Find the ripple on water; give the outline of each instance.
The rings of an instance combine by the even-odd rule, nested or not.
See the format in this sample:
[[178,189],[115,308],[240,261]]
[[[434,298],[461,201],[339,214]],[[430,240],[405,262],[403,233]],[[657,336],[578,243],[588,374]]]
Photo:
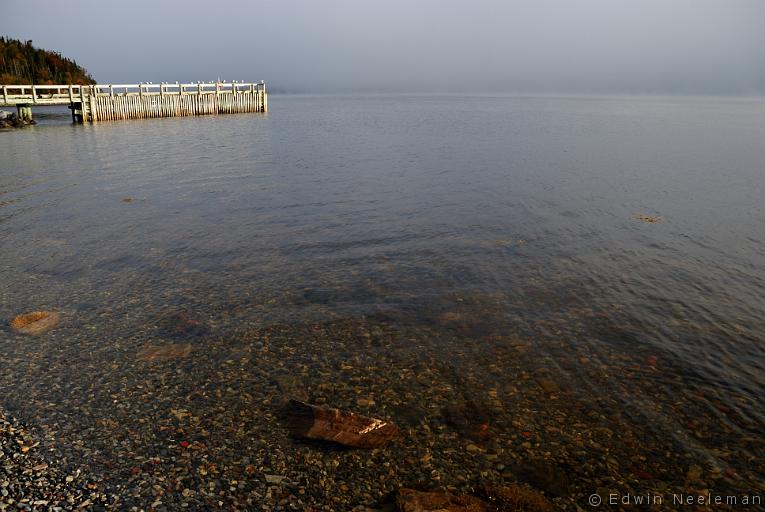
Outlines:
[[[153,120],[78,126],[49,124],[3,135],[0,217],[3,256],[0,316],[8,321],[0,333],[0,404],[52,435],[50,446],[65,461],[120,480],[158,482],[158,474],[185,474],[179,493],[163,498],[218,506],[209,481],[240,481],[224,498],[228,506],[269,490],[260,473],[285,475],[306,487],[305,502],[321,503],[327,489],[371,487],[339,497],[338,508],[376,501],[402,485],[438,481],[464,490],[480,484],[520,481],[579,505],[606,480],[622,491],[680,491],[689,485],[734,493],[765,479],[763,443],[765,320],[761,191],[765,156],[758,149],[765,105],[722,101],[596,100],[508,98],[334,98],[276,97],[270,115]],[[285,374],[307,399],[398,421],[408,433],[390,450],[370,455],[294,443],[278,419]],[[44,336],[22,339],[6,325],[18,313],[39,310],[62,311],[65,321]],[[145,507],[152,485],[139,486],[127,503]]]

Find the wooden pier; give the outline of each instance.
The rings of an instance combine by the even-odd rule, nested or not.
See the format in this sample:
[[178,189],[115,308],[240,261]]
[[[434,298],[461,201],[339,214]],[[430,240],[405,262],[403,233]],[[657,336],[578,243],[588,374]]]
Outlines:
[[169,84],[49,85],[3,85],[0,106],[17,106],[19,118],[32,119],[32,107],[39,105],[69,105],[75,122],[93,122],[113,120],[182,116],[227,114],[250,112],[268,112],[268,103],[265,83],[235,83],[215,82],[211,83]]

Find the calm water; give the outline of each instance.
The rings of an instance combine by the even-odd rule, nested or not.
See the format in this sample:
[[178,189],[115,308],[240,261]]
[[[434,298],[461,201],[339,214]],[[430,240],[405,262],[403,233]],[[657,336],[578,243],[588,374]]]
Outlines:
[[[67,319],[55,333],[55,355],[47,354],[53,342],[0,332],[0,349],[17,357],[4,363],[1,405],[25,415],[23,394],[46,386],[45,369],[87,352],[107,354],[112,344],[124,352],[124,340],[146,340],[155,335],[148,326],[169,307],[191,312],[223,336],[256,326],[336,319],[376,319],[414,325],[455,325],[460,333],[478,343],[486,334],[514,328],[528,337],[540,359],[570,387],[585,393],[618,394],[618,382],[595,383],[575,364],[580,359],[650,361],[650,383],[670,398],[692,391],[698,403],[714,412],[722,430],[763,440],[765,402],[765,101],[740,99],[441,97],[273,97],[268,115],[239,115],[74,125],[53,115],[34,128],[0,133],[0,318],[7,320],[25,310],[61,310]],[[673,433],[686,445],[697,443],[678,434],[670,414],[664,411],[641,420]],[[11,378],[18,360],[34,352],[38,371]],[[619,398],[637,410],[652,398],[637,393]],[[639,221],[636,215],[659,216],[658,224]]]

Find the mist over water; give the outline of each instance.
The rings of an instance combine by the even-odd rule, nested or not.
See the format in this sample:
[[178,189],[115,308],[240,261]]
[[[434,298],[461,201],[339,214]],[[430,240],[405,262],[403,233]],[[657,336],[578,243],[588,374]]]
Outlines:
[[[225,7],[175,0],[160,3],[137,0],[117,13],[94,0],[36,2],[35,15],[30,18],[27,1],[5,0],[0,7],[0,33],[27,40],[77,59],[100,83],[133,83],[151,81],[265,80],[276,90],[299,92],[376,91],[465,92],[509,91],[529,93],[727,94],[752,95],[765,93],[765,37],[761,28],[765,7],[759,0],[655,0],[515,1],[483,0],[467,5],[461,2],[426,0],[413,3],[400,0],[374,4],[339,0],[318,3],[307,0],[276,2],[229,1]],[[73,26],[87,26],[87,31],[72,30]]]

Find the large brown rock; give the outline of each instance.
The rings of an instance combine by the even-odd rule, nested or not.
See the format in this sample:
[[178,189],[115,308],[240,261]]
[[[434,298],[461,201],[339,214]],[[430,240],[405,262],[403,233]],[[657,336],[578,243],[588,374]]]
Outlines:
[[292,399],[287,406],[286,417],[289,430],[293,436],[304,438],[329,441],[355,448],[377,448],[387,443],[399,434],[399,428],[391,422],[363,416],[352,412],[326,407],[320,407]]

